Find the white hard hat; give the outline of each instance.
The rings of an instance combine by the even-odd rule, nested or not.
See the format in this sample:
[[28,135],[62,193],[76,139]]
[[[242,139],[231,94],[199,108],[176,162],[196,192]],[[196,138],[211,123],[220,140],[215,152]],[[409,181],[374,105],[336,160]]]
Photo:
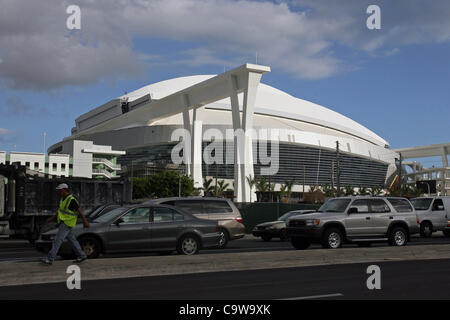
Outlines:
[[60,184],[56,187],[56,190],[67,189],[69,189],[68,185],[64,183]]

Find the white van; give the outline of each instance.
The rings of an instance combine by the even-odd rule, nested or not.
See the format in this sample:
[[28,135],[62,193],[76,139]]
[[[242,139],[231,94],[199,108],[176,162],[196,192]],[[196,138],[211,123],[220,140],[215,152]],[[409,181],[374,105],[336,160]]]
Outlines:
[[432,196],[430,197],[423,197],[411,199],[411,202],[413,205],[419,218],[420,224],[420,233],[422,237],[431,237],[433,232],[438,231],[444,231],[444,233],[448,234],[448,231],[445,231],[448,221],[450,217],[450,196]]

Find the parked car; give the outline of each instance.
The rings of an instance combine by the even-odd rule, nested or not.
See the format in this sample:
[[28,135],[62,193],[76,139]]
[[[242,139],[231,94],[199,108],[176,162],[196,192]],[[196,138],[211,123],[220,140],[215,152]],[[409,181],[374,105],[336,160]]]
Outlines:
[[[202,248],[214,247],[218,245],[220,239],[219,226],[217,222],[198,218],[182,209],[167,205],[149,204],[117,208],[99,216],[90,223],[91,227],[87,230],[81,225],[77,225],[74,229],[75,234],[88,258],[96,258],[102,253],[149,251],[156,251],[162,254],[170,254],[175,250],[181,254],[190,255],[195,254]],[[37,249],[44,252],[49,251],[57,230],[52,230],[42,234],[36,244]],[[71,257],[73,253],[70,243],[66,241],[63,244],[59,253],[63,257]]]
[[394,246],[405,246],[411,235],[419,232],[419,220],[412,205],[407,199],[390,197],[386,198],[376,197],[346,197],[330,199],[315,213],[294,217],[288,220],[287,232],[293,246],[297,249],[307,249],[311,243],[320,243],[325,248],[339,248],[344,243],[356,243],[360,246],[368,246],[373,242],[385,241]]
[[273,238],[280,238],[281,241],[286,241],[290,238],[287,236],[286,225],[286,221],[290,218],[294,216],[309,213],[315,212],[315,210],[297,210],[293,211],[290,211],[286,213],[279,217],[276,221],[266,222],[256,225],[253,230],[252,234],[256,237],[261,237],[263,241],[269,241]]
[[118,204],[114,204],[108,203],[110,204],[106,204],[100,205],[85,213],[86,218],[90,221],[94,220],[94,219],[103,214],[114,209],[121,207],[122,206]]
[[218,246],[220,248],[225,248],[228,242],[228,241],[242,238],[245,234],[245,227],[240,213],[234,203],[229,199],[209,197],[173,197],[171,198],[163,198],[151,200],[143,203],[146,204],[166,204],[181,208],[199,218],[218,221],[221,235],[221,239]]
[[437,196],[435,197],[424,197],[412,199],[411,202],[415,209],[420,221],[420,235],[423,237],[431,237],[433,232],[439,231],[443,231],[446,236],[450,236],[447,226],[450,215],[450,197]]

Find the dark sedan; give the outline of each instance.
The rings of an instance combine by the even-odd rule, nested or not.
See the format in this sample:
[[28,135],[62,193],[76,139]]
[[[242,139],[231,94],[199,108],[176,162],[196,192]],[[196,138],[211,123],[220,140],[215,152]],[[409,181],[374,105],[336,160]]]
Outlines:
[[[218,223],[214,221],[200,219],[181,209],[166,205],[138,205],[117,208],[103,214],[91,221],[91,226],[88,230],[81,225],[77,225],[74,229],[75,234],[88,258],[96,258],[102,253],[150,251],[154,251],[164,254],[170,254],[175,250],[181,254],[189,255],[196,254],[202,248],[214,247],[218,246],[220,238]],[[42,234],[36,244],[36,249],[43,252],[49,252],[53,240],[56,235],[57,228]],[[72,257],[73,253],[71,245],[67,241],[62,244],[59,254],[64,258]]]
[[298,215],[315,212],[315,210],[297,210],[291,211],[286,213],[281,216],[275,221],[267,222],[256,225],[253,230],[253,235],[257,237],[261,237],[265,241],[269,241],[273,238],[280,238],[281,241],[287,241],[288,237],[286,231],[286,222],[288,218]]

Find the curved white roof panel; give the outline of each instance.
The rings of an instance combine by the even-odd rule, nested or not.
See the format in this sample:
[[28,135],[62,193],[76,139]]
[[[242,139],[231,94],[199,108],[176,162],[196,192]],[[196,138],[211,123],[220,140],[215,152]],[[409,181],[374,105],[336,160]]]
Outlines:
[[[261,83],[258,88],[255,106],[255,120],[254,125],[258,126],[258,119],[262,120],[261,116],[269,116],[274,119],[273,123],[289,125],[289,123],[305,127],[297,129],[308,131],[308,128],[319,126],[348,134],[382,147],[389,146],[388,142],[370,130],[353,120],[341,114],[314,103],[294,97],[280,90],[265,84]],[[196,75],[171,79],[148,85],[118,98],[111,102],[127,99],[132,102],[148,95],[151,100],[159,100],[172,94],[214,77],[216,75]],[[212,122],[218,119],[214,114],[213,110],[231,110],[230,99],[224,99],[205,106],[205,109],[201,109],[203,121]],[[182,117],[177,115],[161,120],[143,119],[136,123],[125,123],[119,128],[109,128],[110,130],[142,125],[147,125],[168,123],[177,123],[182,124]],[[105,114],[107,109],[106,104],[78,118],[77,120],[95,122],[95,120],[86,119],[86,115]],[[117,110],[110,112],[110,118],[114,115],[120,116],[121,112]],[[238,97],[242,105],[242,93]]]

